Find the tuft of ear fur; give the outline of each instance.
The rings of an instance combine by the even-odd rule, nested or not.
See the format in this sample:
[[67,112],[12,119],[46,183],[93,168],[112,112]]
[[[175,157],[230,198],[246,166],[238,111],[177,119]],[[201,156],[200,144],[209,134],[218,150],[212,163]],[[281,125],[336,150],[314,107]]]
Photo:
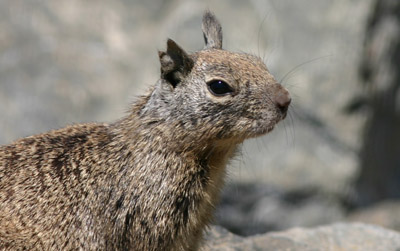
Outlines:
[[161,67],[161,78],[167,81],[174,87],[181,82],[184,77],[188,75],[193,67],[194,63],[188,54],[178,45],[172,40],[168,38],[167,44],[167,48],[166,52],[159,51],[159,56]]
[[205,49],[213,48],[214,49],[222,49],[222,28],[219,22],[213,13],[208,10],[203,14],[202,26],[203,34],[205,42]]

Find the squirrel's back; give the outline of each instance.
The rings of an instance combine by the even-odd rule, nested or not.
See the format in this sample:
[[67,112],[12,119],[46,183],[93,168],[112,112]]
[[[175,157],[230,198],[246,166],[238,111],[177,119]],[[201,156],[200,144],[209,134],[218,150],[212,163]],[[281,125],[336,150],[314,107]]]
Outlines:
[[85,238],[81,231],[77,231],[82,225],[83,219],[79,219],[79,214],[83,213],[79,205],[83,205],[90,192],[90,182],[94,182],[98,161],[104,158],[112,137],[109,132],[107,125],[97,124],[87,124],[83,125],[76,125],[47,133],[21,139],[10,145],[0,146],[0,246],[14,248],[22,247],[39,249],[51,247],[55,249],[63,249],[68,248],[67,238]]

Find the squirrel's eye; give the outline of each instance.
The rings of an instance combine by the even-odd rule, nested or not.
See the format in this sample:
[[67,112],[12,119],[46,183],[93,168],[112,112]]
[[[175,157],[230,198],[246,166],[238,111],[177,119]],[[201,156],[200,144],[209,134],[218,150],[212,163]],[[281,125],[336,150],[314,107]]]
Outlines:
[[208,83],[208,87],[211,93],[216,96],[221,96],[229,94],[233,92],[234,90],[225,82],[221,80],[213,80],[209,82]]

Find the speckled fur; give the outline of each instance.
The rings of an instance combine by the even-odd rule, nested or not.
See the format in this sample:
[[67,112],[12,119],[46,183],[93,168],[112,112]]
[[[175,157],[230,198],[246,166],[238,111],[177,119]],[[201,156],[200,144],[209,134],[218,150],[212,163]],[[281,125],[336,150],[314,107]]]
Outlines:
[[[202,238],[202,232],[212,218],[213,209],[223,182],[225,166],[243,140],[268,133],[287,113],[278,108],[274,100],[277,95],[289,95],[287,91],[274,80],[261,60],[257,57],[246,54],[234,53],[222,50],[222,35],[219,23],[210,12],[206,12],[203,19],[203,28],[206,44],[205,49],[189,55],[170,39],[167,44],[167,51],[159,53],[161,65],[161,78],[147,94],[136,101],[127,116],[112,124],[80,124],[22,139],[0,148],[0,248],[8,250],[22,249],[35,250],[196,250]],[[214,79],[220,79],[230,84],[235,92],[221,97],[214,96],[207,87],[207,82]]]

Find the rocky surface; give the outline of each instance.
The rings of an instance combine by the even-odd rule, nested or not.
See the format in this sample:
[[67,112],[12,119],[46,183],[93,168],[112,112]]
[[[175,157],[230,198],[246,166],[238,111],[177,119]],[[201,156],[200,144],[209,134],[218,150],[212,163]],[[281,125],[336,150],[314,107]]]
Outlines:
[[206,238],[206,242],[202,250],[237,250],[252,250],[277,251],[281,250],[300,251],[374,251],[379,250],[392,251],[396,251],[400,249],[400,233],[377,226],[358,223],[347,224],[343,223],[338,223],[309,229],[305,228],[295,228],[280,232],[276,232],[244,238],[235,235],[220,227],[212,227]]
[[346,216],[346,211],[336,198],[330,196],[311,189],[309,190],[298,190],[289,192],[275,187],[260,184],[250,183],[252,184],[237,183],[235,184],[228,184],[223,191],[220,205],[217,209],[216,214],[216,224],[222,225],[230,231],[238,235],[247,236],[270,231],[278,231],[287,229],[294,226],[311,227],[344,220]]
[[393,229],[400,232],[400,201],[384,201],[366,208],[357,210],[353,212],[346,217],[346,221],[361,222],[377,225],[387,228]]

